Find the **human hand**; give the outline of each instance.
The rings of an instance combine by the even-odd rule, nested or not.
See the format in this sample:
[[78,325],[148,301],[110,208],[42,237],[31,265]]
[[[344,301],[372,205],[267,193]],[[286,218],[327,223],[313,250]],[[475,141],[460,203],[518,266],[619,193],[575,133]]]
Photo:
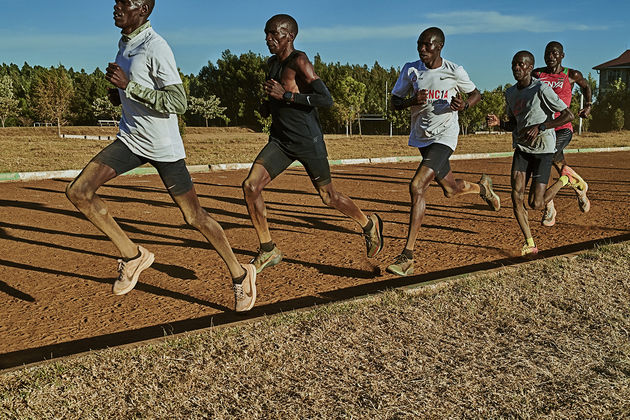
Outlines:
[[494,114],[488,114],[486,117],[486,123],[488,127],[499,126],[500,126],[500,121],[498,117]]
[[108,91],[108,98],[113,105],[116,106],[122,105],[121,104],[120,94],[118,88],[109,88]]
[[454,111],[462,111],[466,109],[466,102],[463,100],[458,92],[456,95],[451,98],[450,108]]
[[264,82],[263,87],[266,94],[275,99],[279,100],[283,100],[283,96],[285,92],[284,87],[280,83],[273,79],[271,79]]
[[415,104],[418,105],[422,105],[427,103],[428,99],[428,90],[426,89],[422,89],[418,91],[417,92],[415,96]]
[[586,118],[590,115],[591,111],[591,105],[587,103],[586,107],[585,107],[578,112],[578,116],[581,118]]
[[106,72],[106,79],[115,86],[119,88],[125,90],[129,82],[128,78],[122,69],[118,64],[114,63],[109,63]]
[[533,142],[538,136],[540,132],[538,126],[539,125],[531,125],[533,126],[525,127],[521,132],[520,138],[526,141],[527,144],[531,145]]

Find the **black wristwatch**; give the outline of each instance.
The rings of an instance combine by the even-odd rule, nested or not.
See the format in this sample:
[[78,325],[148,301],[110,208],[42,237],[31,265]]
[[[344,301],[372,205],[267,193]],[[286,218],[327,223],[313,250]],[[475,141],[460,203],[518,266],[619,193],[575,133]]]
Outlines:
[[290,91],[285,91],[285,92],[283,95],[283,100],[288,103],[292,102],[294,93]]
[[546,130],[546,126],[545,123],[542,123],[538,125],[538,131],[541,132]]

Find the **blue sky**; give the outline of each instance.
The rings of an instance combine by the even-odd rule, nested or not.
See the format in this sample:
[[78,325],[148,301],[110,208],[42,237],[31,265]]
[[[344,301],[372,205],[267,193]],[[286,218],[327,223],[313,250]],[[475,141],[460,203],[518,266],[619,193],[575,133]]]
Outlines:
[[[401,67],[405,62],[417,59],[416,40],[422,29],[431,26],[440,26],[447,33],[443,57],[464,66],[481,91],[513,81],[509,67],[512,56],[517,50],[526,49],[534,53],[538,64],[544,64],[542,54],[547,41],[556,40],[565,45],[565,65],[598,76],[592,67],[614,58],[630,47],[630,30],[627,21],[630,14],[630,2],[623,0],[530,2],[492,1],[443,1],[439,2],[401,1],[307,1],[281,2],[206,0],[158,0],[152,18],[153,27],[171,44],[180,69],[187,74],[196,74],[209,61],[216,62],[223,50],[228,49],[237,54],[250,51],[267,55],[263,30],[266,19],[277,13],[288,13],[295,17],[301,27],[295,46],[312,56],[319,53],[324,61],[373,65],[376,60],[384,67]],[[97,66],[103,69],[115,56],[119,30],[113,25],[112,12],[114,1],[88,0],[45,0],[0,0],[2,13],[0,29],[0,62],[49,66],[59,64],[91,72]]]

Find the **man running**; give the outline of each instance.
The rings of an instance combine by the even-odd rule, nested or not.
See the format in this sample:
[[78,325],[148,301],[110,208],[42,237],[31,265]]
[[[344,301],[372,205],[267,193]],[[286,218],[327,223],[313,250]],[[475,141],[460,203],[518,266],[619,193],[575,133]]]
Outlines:
[[118,277],[113,286],[113,294],[124,295],[134,288],[141,272],[153,263],[155,255],[143,247],[134,244],[110,215],[103,201],[96,193],[100,186],[119,175],[147,162],[155,167],[173,200],[179,207],[186,222],[200,231],[224,260],[233,280],[236,311],[247,311],[253,307],[256,297],[256,272],[253,266],[239,264],[220,225],[201,207],[185,162],[185,151],[178,127],[177,114],[184,114],[187,105],[185,93],[172,51],[164,39],[153,30],[148,19],[154,7],[154,0],[116,0],[114,7],[114,24],[123,30],[115,62],[107,66],[106,79],[118,88],[110,90],[110,100],[117,105],[122,103],[122,114],[117,139],[93,158],[66,190],[67,197],[94,225],[110,238],[120,252],[122,258],[118,260]]
[[[526,241],[520,253],[524,256],[537,254],[538,250],[533,239],[528,222],[528,215],[525,205],[525,189],[531,177],[532,181],[529,192],[528,206],[541,211],[563,186],[569,184],[574,187],[580,183],[565,169],[558,180],[547,189],[547,185],[550,175],[552,162],[556,146],[555,129],[571,121],[574,116],[563,101],[558,97],[548,85],[532,77],[534,58],[529,51],[520,51],[512,59],[512,71],[517,84],[507,89],[504,93],[507,105],[508,122],[501,121],[494,113],[487,116],[488,127],[498,126],[507,131],[512,131],[514,152],[511,174],[512,196],[514,214]],[[554,113],[559,115],[554,119]]]
[[330,107],[333,101],[327,87],[315,72],[312,64],[305,53],[294,49],[294,41],[298,33],[298,25],[290,15],[278,14],[268,20],[265,27],[266,43],[272,57],[268,60],[269,72],[263,87],[269,98],[263,105],[263,116],[272,115],[272,122],[269,141],[256,158],[248,175],[242,184],[248,211],[260,242],[258,253],[252,261],[258,272],[279,263],[282,258],[282,253],[272,240],[267,220],[265,204],[261,193],[266,186],[296,160],[302,163],[324,204],[338,210],[358,223],[362,228],[366,242],[368,258],[377,255],[383,247],[383,223],[378,215],[373,214],[368,218],[349,197],[339,192],[333,187],[326,149],[316,107]]
[[[578,116],[585,119],[590,115],[592,103],[592,91],[589,83],[578,70],[562,67],[562,61],[565,56],[562,44],[553,40],[546,45],[544,57],[546,67],[534,69],[533,75],[551,87],[564,103],[570,107],[574,82],[579,86],[586,101],[585,107],[579,111]],[[579,182],[574,189],[576,193],[580,210],[587,213],[590,209],[590,202],[587,196],[588,184],[571,168],[567,165],[563,151],[571,141],[573,134],[573,124],[569,121],[568,123],[556,128],[556,151],[553,158],[553,164],[559,174],[562,174],[563,170],[569,173]],[[549,227],[554,225],[557,212],[555,208],[553,200],[550,200],[543,213],[542,224]]]
[[[413,249],[425,212],[425,194],[434,178],[442,189],[446,197],[455,197],[466,194],[478,194],[495,211],[500,210],[500,198],[493,192],[491,178],[484,174],[478,184],[454,177],[448,160],[456,147],[459,133],[458,112],[466,110],[480,101],[481,95],[464,68],[441,57],[441,53],[445,40],[444,34],[440,28],[432,27],[422,32],[416,42],[420,60],[405,64],[392,91],[392,105],[398,110],[411,107],[411,130],[409,138],[409,145],[418,148],[423,158],[410,184],[411,208],[407,239],[404,249],[392,264],[388,266],[387,271],[402,276],[412,275],[414,271]],[[461,99],[460,92],[468,94],[467,100]]]

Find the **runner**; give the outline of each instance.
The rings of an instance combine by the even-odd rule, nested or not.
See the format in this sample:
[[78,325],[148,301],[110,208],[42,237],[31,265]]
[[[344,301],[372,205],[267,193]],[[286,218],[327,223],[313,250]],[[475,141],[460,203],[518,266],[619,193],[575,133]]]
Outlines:
[[[564,103],[569,107],[572,99],[573,84],[575,83],[579,86],[586,101],[585,107],[579,111],[578,116],[585,119],[590,115],[592,104],[592,91],[589,83],[578,70],[562,67],[562,61],[565,56],[562,44],[553,40],[547,44],[544,56],[546,67],[535,69],[533,75],[551,87]],[[567,165],[563,151],[571,141],[573,134],[573,124],[570,122],[556,129],[556,152],[553,159],[553,164],[560,175],[564,167],[579,183],[575,189],[580,210],[587,213],[590,209],[590,202],[587,196],[588,185],[572,168]],[[549,227],[554,225],[557,212],[552,199],[547,205],[543,213],[542,224]]]
[[249,174],[243,183],[243,190],[249,213],[260,243],[257,255],[252,261],[258,272],[277,264],[282,260],[282,253],[272,240],[266,216],[265,204],[261,193],[266,186],[296,160],[302,163],[324,204],[338,210],[358,223],[362,228],[366,243],[368,257],[375,257],[383,247],[383,223],[378,215],[373,214],[368,218],[349,197],[339,192],[333,187],[326,149],[316,107],[331,107],[333,100],[324,82],[319,78],[305,53],[294,49],[294,41],[298,32],[297,22],[290,16],[281,14],[268,19],[265,27],[266,43],[272,56],[269,60],[269,73],[263,87],[269,99],[263,103],[261,115],[273,117],[268,145],[264,147],[255,160]]
[[[442,189],[446,197],[455,197],[466,194],[478,194],[495,211],[500,210],[500,199],[492,189],[492,182],[489,176],[483,174],[479,183],[472,183],[462,179],[455,179],[448,160],[456,147],[459,133],[458,112],[466,110],[480,101],[481,95],[464,68],[441,57],[441,53],[445,39],[441,29],[433,27],[422,32],[416,45],[421,60],[405,64],[392,91],[392,103],[396,110],[411,108],[411,130],[409,138],[409,145],[418,148],[423,159],[410,183],[411,208],[407,239],[404,249],[392,264],[388,266],[387,271],[402,276],[412,275],[414,271],[413,249],[425,212],[425,194],[431,182],[435,179]],[[468,94],[468,100],[461,99],[460,92]]]
[[[556,143],[554,128],[562,126],[573,119],[573,115],[566,105],[553,91],[548,85],[532,77],[534,58],[529,51],[519,51],[512,60],[512,71],[517,84],[507,89],[505,95],[509,121],[503,122],[494,113],[487,116],[488,127],[498,126],[507,131],[512,131],[514,154],[511,172],[512,198],[515,217],[525,238],[525,243],[520,254],[525,255],[537,254],[538,252],[529,227],[527,211],[525,207],[525,189],[531,177],[532,181],[529,192],[529,206],[534,209],[542,210],[564,185],[570,184],[574,189],[580,183],[568,170],[563,170],[559,179],[547,189]],[[555,112],[558,116],[553,119]]]
[[67,197],[95,226],[108,236],[119,250],[122,258],[118,260],[118,277],[113,286],[113,294],[124,295],[134,288],[141,272],[154,262],[154,254],[132,242],[108,212],[104,202],[96,193],[100,186],[119,175],[147,162],[156,168],[169,193],[180,209],[186,222],[200,231],[224,260],[232,276],[236,311],[247,311],[253,307],[256,297],[256,272],[252,265],[241,266],[234,255],[222,228],[201,206],[185,163],[185,151],[178,127],[177,115],[186,111],[186,96],[172,52],[166,41],[153,30],[148,19],[154,7],[154,0],[116,0],[114,7],[114,24],[123,30],[115,63],[109,63],[105,78],[117,88],[110,90],[110,100],[117,105],[122,103],[122,114],[117,139],[94,157],[66,190]]

